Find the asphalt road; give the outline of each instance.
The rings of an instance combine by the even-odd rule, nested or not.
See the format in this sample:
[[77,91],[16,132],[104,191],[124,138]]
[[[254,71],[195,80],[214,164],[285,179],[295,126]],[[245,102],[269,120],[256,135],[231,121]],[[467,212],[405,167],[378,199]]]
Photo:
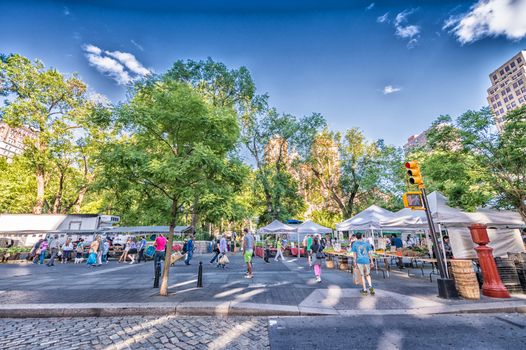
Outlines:
[[512,314],[495,314],[491,315],[441,315],[420,317],[404,316],[370,316],[348,317],[313,317],[273,318],[269,319],[269,336],[271,349],[361,349],[376,349],[380,350],[397,349],[526,349],[526,315]]

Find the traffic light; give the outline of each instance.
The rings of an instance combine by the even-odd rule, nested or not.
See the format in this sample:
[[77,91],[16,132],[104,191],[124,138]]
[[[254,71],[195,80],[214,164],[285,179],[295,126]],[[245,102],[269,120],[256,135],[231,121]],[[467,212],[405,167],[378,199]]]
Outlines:
[[407,170],[407,174],[409,178],[408,180],[410,184],[414,185],[418,185],[419,187],[423,187],[424,185],[423,180],[418,163],[416,162],[418,161],[410,161],[405,163],[405,167],[409,170]]

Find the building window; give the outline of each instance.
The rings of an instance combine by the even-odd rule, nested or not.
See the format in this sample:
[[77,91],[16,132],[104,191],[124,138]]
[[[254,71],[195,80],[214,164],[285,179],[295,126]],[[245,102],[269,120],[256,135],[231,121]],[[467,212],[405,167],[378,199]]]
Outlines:
[[497,76],[495,73],[493,76],[493,80],[496,81],[497,80]]
[[507,91],[508,93],[511,91],[510,87],[507,87],[506,89],[506,93]]
[[504,72],[504,70],[500,70],[500,74],[502,77],[505,73]]
[[505,69],[506,72],[509,72],[510,68],[509,66],[506,66]]
[[497,110],[495,113],[497,116],[500,115],[500,112]]
[[511,105],[512,108],[515,108],[516,107],[516,103],[514,102],[512,102]]
[[526,92],[526,88],[524,87],[522,87],[521,90],[524,94]]
[[504,109],[502,108],[499,110],[501,114],[504,113]]
[[502,104],[501,101],[498,101],[497,104],[499,107],[503,105]]
[[506,95],[506,91],[504,89],[501,93],[502,96],[504,97]]
[[515,91],[516,95],[521,95],[521,91],[519,90],[517,90]]
[[513,95],[509,95],[508,98],[510,100],[511,100],[515,97]]
[[518,85],[523,85],[523,80],[522,79],[518,81]]
[[520,57],[517,58],[517,63],[521,63],[522,62],[522,58]]
[[517,88],[518,84],[517,82],[513,84],[513,88]]
[[515,63],[513,61],[510,65],[512,68],[515,67]]
[[505,103],[509,102],[508,101],[508,97],[505,97],[504,100]]
[[523,103],[524,102],[524,98],[522,97],[519,98],[519,103]]
[[498,100],[500,97],[501,96],[497,94],[496,96],[495,94],[495,100]]

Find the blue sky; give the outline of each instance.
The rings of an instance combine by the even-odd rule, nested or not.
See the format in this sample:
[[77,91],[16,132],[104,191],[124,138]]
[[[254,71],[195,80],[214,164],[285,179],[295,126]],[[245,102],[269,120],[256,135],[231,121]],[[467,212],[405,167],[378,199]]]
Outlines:
[[65,73],[77,72],[90,88],[116,102],[126,98],[125,83],[149,72],[162,73],[177,59],[204,59],[209,56],[232,67],[247,66],[252,73],[259,92],[268,92],[273,105],[281,111],[301,116],[313,112],[323,113],[332,129],[340,130],[359,126],[371,140],[381,138],[392,144],[402,145],[411,134],[423,131],[440,114],[457,115],[468,109],[477,109],[485,105],[486,89],[491,85],[487,74],[526,46],[526,0],[439,1],[338,1],[334,0],[258,1],[69,1],[4,1],[0,1],[0,52],[21,54],[30,58],[37,58]]

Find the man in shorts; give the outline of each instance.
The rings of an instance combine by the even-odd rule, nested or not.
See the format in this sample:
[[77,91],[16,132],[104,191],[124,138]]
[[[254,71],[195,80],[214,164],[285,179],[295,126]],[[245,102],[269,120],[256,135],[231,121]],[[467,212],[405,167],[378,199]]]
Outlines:
[[362,295],[367,295],[366,282],[367,281],[369,288],[370,294],[373,295],[375,294],[374,288],[373,288],[370,274],[370,270],[373,266],[372,252],[372,248],[369,242],[362,240],[362,233],[356,233],[356,240],[352,246],[352,250],[354,258],[354,267],[359,269],[361,275],[362,283],[363,288],[361,292]]
[[252,260],[254,249],[254,236],[249,231],[246,227],[244,230],[243,247],[244,258],[245,262],[247,265],[247,273],[245,277],[249,279],[253,278],[252,269]]

